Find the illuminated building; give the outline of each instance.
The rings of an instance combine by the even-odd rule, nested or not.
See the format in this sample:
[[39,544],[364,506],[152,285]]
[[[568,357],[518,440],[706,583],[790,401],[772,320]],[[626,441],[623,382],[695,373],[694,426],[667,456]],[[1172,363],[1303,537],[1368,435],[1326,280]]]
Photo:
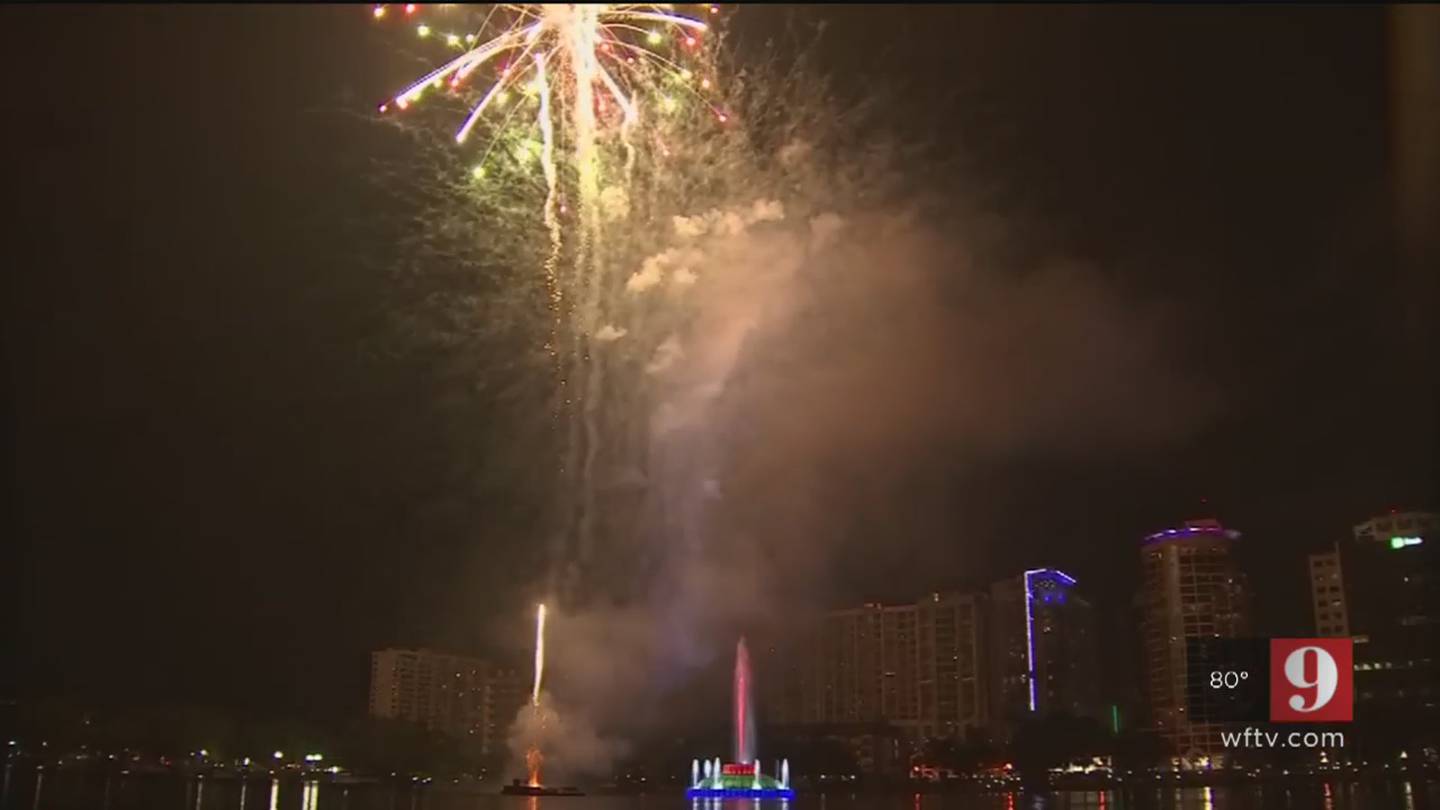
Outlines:
[[969,729],[985,727],[989,721],[984,617],[985,599],[977,595],[936,593],[918,604],[917,666],[918,670],[919,734],[923,737],[964,737]]
[[1098,652],[1093,606],[1076,592],[1076,580],[1063,572],[1044,568],[1031,570],[993,584],[990,590],[990,689],[994,724],[1007,738],[1025,717],[1059,712],[1079,717],[1098,717]]
[[984,597],[971,594],[935,593],[915,604],[887,605],[875,604],[829,612],[817,627],[783,650],[768,652],[764,665],[770,674],[761,681],[772,721],[786,726],[883,724],[894,727],[910,740],[964,735],[968,729],[986,725],[989,716],[986,687]]
[[1440,517],[1428,512],[1392,512],[1355,525],[1350,538],[1336,543],[1331,550],[1310,556],[1311,593],[1318,636],[1352,636],[1355,647],[1357,719],[1369,719],[1391,714],[1398,718],[1426,707],[1433,709],[1440,705],[1440,662],[1436,658],[1440,645],[1440,565],[1436,548],[1440,541]]
[[1342,637],[1350,635],[1347,608],[1345,602],[1341,564],[1341,557],[1338,550],[1308,555],[1312,606],[1316,635],[1323,637]]
[[1158,730],[1187,762],[1219,755],[1223,751],[1219,737],[1221,725],[1191,720],[1187,712],[1187,693],[1192,692],[1189,679],[1203,677],[1203,673],[1190,673],[1187,666],[1187,639],[1211,637],[1229,638],[1246,636],[1249,629],[1249,605],[1245,581],[1234,558],[1233,547],[1241,539],[1238,531],[1226,529],[1215,519],[1187,521],[1182,527],[1164,530],[1147,536],[1141,546],[1142,580],[1140,595],[1143,683]]
[[506,732],[529,695],[526,675],[518,671],[498,668],[482,660],[447,654],[427,649],[391,649],[372,652],[369,704],[369,716],[376,718],[402,721],[458,737],[476,738],[483,754],[503,752]]

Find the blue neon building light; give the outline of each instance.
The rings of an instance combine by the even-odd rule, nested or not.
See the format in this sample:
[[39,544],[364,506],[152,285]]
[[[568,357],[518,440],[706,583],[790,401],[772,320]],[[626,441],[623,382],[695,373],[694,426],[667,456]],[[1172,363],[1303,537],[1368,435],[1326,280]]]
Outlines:
[[[1036,649],[1034,620],[1035,578],[1042,578],[1057,582],[1066,587],[1073,587],[1077,581],[1069,575],[1056,569],[1039,568],[1026,570],[1023,574],[1027,649],[1027,678],[1029,710],[1033,713],[1037,710],[1037,688]],[[1046,594],[1046,602],[1050,602],[1050,595]],[[1058,601],[1063,601],[1063,595]]]

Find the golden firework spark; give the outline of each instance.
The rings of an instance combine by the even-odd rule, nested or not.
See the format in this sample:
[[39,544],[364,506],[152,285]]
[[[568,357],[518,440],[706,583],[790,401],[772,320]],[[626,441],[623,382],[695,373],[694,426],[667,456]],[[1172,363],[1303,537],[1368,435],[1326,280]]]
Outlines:
[[[591,110],[576,113],[596,115],[604,123],[630,127],[639,123],[642,106],[652,102],[662,110],[672,106],[675,92],[686,92],[703,101],[701,87],[709,79],[696,80],[694,71],[684,66],[685,54],[697,52],[710,25],[698,17],[676,12],[667,4],[501,4],[488,7],[473,30],[462,28],[474,14],[473,7],[450,4],[424,7],[408,3],[401,14],[392,14],[388,5],[375,6],[371,14],[378,20],[399,18],[412,25],[418,37],[438,41],[459,53],[408,86],[380,107],[380,111],[405,110],[435,92],[463,93],[480,68],[491,67],[484,87],[455,134],[457,142],[464,144],[488,109],[517,104],[516,97],[541,102],[564,93],[572,110],[589,96]],[[705,106],[723,123],[726,113],[706,102]]]

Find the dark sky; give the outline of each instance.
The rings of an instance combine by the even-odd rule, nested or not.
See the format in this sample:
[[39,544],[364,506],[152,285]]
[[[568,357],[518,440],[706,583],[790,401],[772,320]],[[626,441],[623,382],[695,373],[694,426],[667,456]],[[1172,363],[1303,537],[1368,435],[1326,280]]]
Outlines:
[[[406,213],[366,176],[397,147],[391,135],[360,118],[413,71],[360,7],[9,7],[3,10],[9,206],[6,316],[19,603],[7,690],[360,711],[367,650],[382,644],[432,642],[438,612],[456,601],[455,559],[477,554],[466,533],[416,530],[443,479],[447,437],[417,415],[434,392],[424,363],[378,360],[366,349],[385,332],[387,223]],[[916,511],[951,511],[968,536],[937,539],[913,525],[914,545],[978,547],[979,572],[915,571],[892,559],[895,577],[846,573],[849,593],[900,597],[948,580],[983,581],[1033,563],[1060,564],[1096,586],[1112,627],[1124,628],[1139,535],[1208,511],[1246,532],[1264,632],[1308,630],[1302,555],[1389,506],[1432,506],[1433,419],[1416,335],[1400,328],[1408,290],[1393,258],[1386,167],[1385,47],[1382,11],[1368,8],[1028,7],[742,10],[734,23],[749,43],[784,34],[783,19],[828,19],[821,58],[846,86],[886,88],[899,126],[953,147],[967,194],[1026,234],[1026,251],[1084,260],[1130,290],[1184,313],[1185,371],[1221,393],[1219,409],[1195,435],[1159,447],[1052,457],[1033,451],[975,466],[954,458],[917,459]],[[496,548],[497,565],[518,552]]]

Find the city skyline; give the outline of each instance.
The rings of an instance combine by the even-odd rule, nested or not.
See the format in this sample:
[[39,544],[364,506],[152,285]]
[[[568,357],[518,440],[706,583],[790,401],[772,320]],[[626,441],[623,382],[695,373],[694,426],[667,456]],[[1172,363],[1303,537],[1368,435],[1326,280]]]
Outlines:
[[[1113,681],[1125,662],[1099,660],[1091,605],[1075,579],[1054,568],[1032,568],[975,589],[929,594],[909,603],[878,603],[828,609],[806,629],[778,621],[766,631],[782,639],[759,651],[759,726],[793,741],[813,734],[847,741],[864,774],[898,773],[936,740],[1009,742],[1020,724],[1054,715],[1087,719],[1119,735],[1121,704],[1130,725],[1161,734],[1188,768],[1228,762],[1221,735],[1244,724],[1189,720],[1191,712],[1209,713],[1186,662],[1190,641],[1254,638],[1248,579],[1233,550],[1243,533],[1212,518],[1194,518],[1136,539],[1147,572],[1136,594],[1109,596],[1140,606],[1142,634],[1133,640],[1145,693],[1140,703],[1102,702],[1099,683]],[[1435,663],[1415,664],[1434,645],[1418,636],[1440,612],[1440,603],[1427,580],[1401,601],[1381,594],[1410,582],[1406,573],[1422,573],[1419,553],[1433,553],[1440,514],[1393,510],[1350,527],[1357,549],[1376,548],[1374,559],[1345,554],[1351,579],[1342,589],[1338,548],[1294,561],[1310,574],[1316,636],[1350,635],[1349,621],[1332,612],[1338,604],[1361,606],[1355,667],[1360,720],[1381,728],[1424,704]],[[433,652],[390,650],[373,653],[376,659],[397,654],[449,658]],[[372,674],[370,713],[375,716],[375,690],[390,682]],[[1392,629],[1410,632],[1403,641]],[[1352,595],[1337,602],[1336,591]]]

